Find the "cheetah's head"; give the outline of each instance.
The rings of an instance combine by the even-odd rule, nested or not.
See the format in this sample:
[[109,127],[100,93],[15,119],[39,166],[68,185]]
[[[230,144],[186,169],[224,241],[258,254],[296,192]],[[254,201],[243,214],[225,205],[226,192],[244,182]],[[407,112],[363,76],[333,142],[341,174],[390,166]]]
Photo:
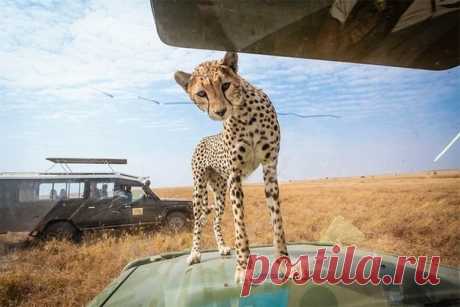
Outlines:
[[231,52],[227,52],[222,60],[205,62],[197,66],[191,75],[181,71],[177,71],[174,76],[177,83],[183,87],[193,101],[202,111],[207,112],[209,117],[214,120],[223,121],[230,117],[235,108],[241,104],[242,97],[241,80],[237,73],[238,59],[237,53]]

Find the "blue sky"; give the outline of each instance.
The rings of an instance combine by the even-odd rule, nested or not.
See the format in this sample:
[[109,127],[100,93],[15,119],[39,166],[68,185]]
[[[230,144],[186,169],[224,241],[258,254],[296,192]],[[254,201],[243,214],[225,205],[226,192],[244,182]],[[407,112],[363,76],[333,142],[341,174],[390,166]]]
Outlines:
[[[148,1],[0,1],[0,126],[3,136],[0,140],[1,153],[0,171],[42,171],[50,166],[44,157],[53,156],[128,158],[129,165],[118,170],[151,177],[154,186],[190,185],[191,181],[190,158],[196,143],[204,136],[216,133],[221,129],[221,124],[210,120],[193,105],[161,106],[136,98],[142,96],[164,102],[189,100],[175,83],[172,74],[178,69],[188,71],[204,60],[220,58],[224,53],[168,47],[157,36]],[[301,119],[293,117],[281,117],[282,143],[279,171],[281,180],[407,172],[433,169],[460,168],[460,143],[456,143],[436,164],[432,160],[460,130],[460,68],[440,72],[241,54],[240,59],[240,73],[248,80],[269,94],[278,111],[306,114],[336,114],[340,119]],[[250,180],[260,181],[260,174],[256,173]],[[115,98],[108,97],[99,91],[111,93]]]

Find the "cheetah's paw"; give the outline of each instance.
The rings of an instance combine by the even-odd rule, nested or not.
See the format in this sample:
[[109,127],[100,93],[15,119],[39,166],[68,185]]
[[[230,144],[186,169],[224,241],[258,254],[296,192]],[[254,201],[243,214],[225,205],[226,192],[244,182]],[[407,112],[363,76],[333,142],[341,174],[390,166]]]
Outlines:
[[220,247],[219,248],[219,253],[221,256],[225,256],[230,255],[231,251],[231,247],[226,246],[222,246]]
[[235,274],[234,279],[236,284],[240,284],[244,282],[245,276],[245,269],[238,267],[237,267],[235,271]]
[[196,252],[192,251],[190,255],[187,257],[187,261],[188,265],[192,265],[198,263],[200,263],[201,259],[201,254],[198,252]]

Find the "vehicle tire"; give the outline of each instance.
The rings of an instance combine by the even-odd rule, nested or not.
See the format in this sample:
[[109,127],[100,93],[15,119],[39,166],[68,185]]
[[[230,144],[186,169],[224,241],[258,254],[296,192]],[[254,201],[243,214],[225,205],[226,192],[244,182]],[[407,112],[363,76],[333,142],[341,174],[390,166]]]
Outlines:
[[47,225],[43,233],[44,240],[49,240],[53,239],[60,240],[68,240],[77,243],[81,240],[81,233],[72,223],[65,221],[61,221],[57,222],[53,222]]
[[182,212],[176,211],[168,214],[166,218],[166,225],[169,230],[175,233],[176,233],[185,229],[186,228],[187,220],[186,215]]

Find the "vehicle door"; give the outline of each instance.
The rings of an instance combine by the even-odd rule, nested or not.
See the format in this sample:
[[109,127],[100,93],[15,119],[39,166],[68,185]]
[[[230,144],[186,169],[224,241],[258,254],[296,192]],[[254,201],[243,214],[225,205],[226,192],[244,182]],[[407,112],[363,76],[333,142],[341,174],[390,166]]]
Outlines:
[[134,223],[143,224],[156,224],[161,223],[164,217],[163,211],[165,209],[160,199],[154,199],[148,198],[144,193],[139,199],[132,203],[131,207],[132,211],[132,218]]
[[87,228],[104,228],[117,227],[129,223],[130,217],[130,207],[128,201],[115,195],[114,194],[114,182],[98,182],[92,181],[86,183],[87,195],[87,199],[82,207],[73,219],[80,227]]

